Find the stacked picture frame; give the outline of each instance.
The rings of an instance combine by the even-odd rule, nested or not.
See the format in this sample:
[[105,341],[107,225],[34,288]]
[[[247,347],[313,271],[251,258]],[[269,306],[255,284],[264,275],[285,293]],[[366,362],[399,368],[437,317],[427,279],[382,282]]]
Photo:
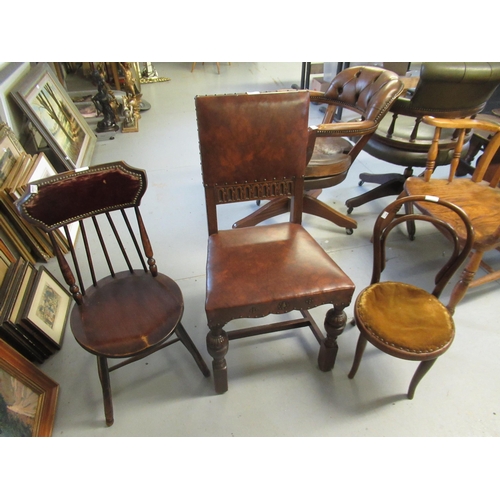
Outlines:
[[3,280],[0,286],[0,338],[29,360],[40,364],[61,348],[71,302],[71,296],[44,266],[37,268],[21,257],[15,259],[0,239],[0,253],[2,266]]
[[[48,262],[54,255],[51,242],[47,234],[23,220],[19,215],[13,203],[22,196],[28,184],[37,180],[55,175],[56,171],[44,153],[32,155],[27,154],[10,128],[5,123],[0,123],[0,230],[4,238],[9,242],[12,249],[26,260],[32,264],[39,262]],[[63,231],[56,233],[64,249],[69,252],[69,244]],[[72,228],[71,235],[74,242],[79,226],[75,224]]]
[[32,123],[61,162],[69,171],[89,165],[97,142],[97,137],[75,105],[55,74],[47,63],[37,63],[10,94],[14,100]]

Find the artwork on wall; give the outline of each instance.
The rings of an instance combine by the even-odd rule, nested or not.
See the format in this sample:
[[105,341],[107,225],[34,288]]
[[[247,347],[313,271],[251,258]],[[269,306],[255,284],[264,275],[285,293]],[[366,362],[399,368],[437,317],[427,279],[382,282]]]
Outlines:
[[91,160],[97,138],[50,67],[47,63],[38,63],[12,92],[12,96],[51,148],[59,157],[68,170],[88,166]]
[[5,342],[0,339],[0,436],[11,437],[51,436],[54,422],[58,395],[59,385]]

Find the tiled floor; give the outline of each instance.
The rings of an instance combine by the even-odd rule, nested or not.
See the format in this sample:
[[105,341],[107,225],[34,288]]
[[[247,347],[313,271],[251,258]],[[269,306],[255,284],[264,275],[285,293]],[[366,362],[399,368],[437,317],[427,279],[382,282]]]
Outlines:
[[[229,390],[225,395],[215,395],[211,379],[204,379],[187,352],[179,344],[111,374],[116,423],[110,428],[105,427],[101,393],[95,359],[76,344],[68,327],[62,350],[42,365],[42,370],[61,384],[53,436],[81,436],[498,436],[500,432],[500,373],[497,362],[500,342],[495,304],[499,297],[499,282],[470,292],[456,310],[456,341],[422,381],[412,402],[404,397],[416,364],[392,358],[368,346],[356,379],[347,379],[358,335],[355,328],[348,326],[339,340],[338,362],[331,373],[322,373],[317,367],[318,344],[308,329],[231,342],[228,354]],[[285,88],[300,82],[301,63],[221,63],[221,75],[217,74],[215,63],[197,64],[193,73],[189,63],[154,63],[159,75],[172,79],[168,82],[142,85],[143,96],[153,107],[142,114],[139,133],[119,134],[98,142],[92,164],[121,159],[148,172],[149,187],[143,202],[143,212],[160,269],[178,281],[185,298],[184,324],[207,361],[211,361],[204,344],[207,331],[204,309],[206,244],[207,235],[203,191],[201,181],[194,104],[195,94],[228,93]],[[304,216],[304,225],[356,284],[358,292],[369,283],[371,275],[370,234],[375,217],[390,200],[384,198],[361,207],[352,212],[360,227],[350,237],[341,229],[312,216]],[[412,243],[400,232],[389,247],[387,277],[406,278],[418,284],[430,284],[432,269],[445,250],[441,238],[431,231],[422,231]],[[363,171],[398,170],[361,153],[343,185],[324,191],[320,198],[344,212],[344,201],[372,186],[358,187],[358,174]],[[255,204],[233,205],[226,215],[228,225],[254,210]],[[319,122],[322,114],[312,105],[311,123]],[[313,313],[321,325],[325,309],[320,307]],[[54,261],[48,267],[59,277]],[[352,304],[347,311],[352,318]]]

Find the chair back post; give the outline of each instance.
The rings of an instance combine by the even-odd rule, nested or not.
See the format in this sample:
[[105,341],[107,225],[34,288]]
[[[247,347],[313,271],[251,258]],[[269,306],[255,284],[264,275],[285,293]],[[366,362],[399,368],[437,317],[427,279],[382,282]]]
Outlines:
[[[495,134],[490,140],[476,166],[472,179],[473,182],[478,182],[482,181],[485,174],[491,162],[498,150],[500,146],[500,126],[499,129]],[[500,181],[500,166],[494,174],[490,182],[490,187],[497,187]]]
[[[450,257],[436,275],[434,288],[432,294],[438,298],[453,275],[465,260],[472,249],[474,241],[474,230],[466,213],[459,207],[452,203],[434,196],[419,195],[407,196],[402,196],[387,206],[378,217],[374,225],[373,240],[373,268],[371,284],[378,283],[385,268],[385,245],[390,232],[399,224],[417,220],[429,222],[446,235],[453,245],[453,250]],[[438,218],[418,213],[413,213],[413,209],[408,208],[419,202],[438,204],[454,212],[461,220],[465,228],[466,236],[465,242],[462,247],[455,228],[448,223]],[[399,210],[406,205],[407,214],[403,215],[398,215]]]

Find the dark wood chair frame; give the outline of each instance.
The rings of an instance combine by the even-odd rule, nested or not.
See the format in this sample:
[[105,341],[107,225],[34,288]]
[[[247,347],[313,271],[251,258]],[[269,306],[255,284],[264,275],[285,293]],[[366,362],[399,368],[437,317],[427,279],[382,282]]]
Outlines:
[[[196,107],[209,236],[207,264],[207,293],[206,308],[209,331],[207,335],[207,350],[212,357],[215,389],[218,394],[228,391],[227,363],[225,358],[228,351],[229,341],[274,332],[309,327],[320,345],[318,363],[322,372],[333,369],[338,348],[337,339],[344,329],[347,319],[344,310],[350,303],[355,286],[301,225],[304,181],[303,175],[315,138],[315,130],[307,128],[309,97],[305,91],[268,93],[253,95],[238,94],[221,96],[196,96]],[[217,274],[224,275],[223,285],[228,289],[237,288],[231,280],[245,271],[237,269],[224,274],[229,267],[219,262],[215,266],[213,256],[221,246],[221,240],[248,239],[247,248],[252,248],[252,240],[268,241],[276,247],[269,235],[270,230],[292,234],[286,249],[303,245],[313,253],[302,260],[295,258],[298,267],[314,271],[318,268],[325,271],[313,285],[307,273],[301,274],[306,283],[280,284],[280,272],[286,267],[278,263],[279,269],[274,269],[266,259],[254,263],[259,267],[261,276],[274,276],[273,299],[264,304],[258,301],[267,290],[263,279],[255,281],[249,275],[248,280],[262,292],[256,292],[259,298],[246,291],[247,303],[240,307],[214,307],[210,292]],[[290,222],[262,226],[220,230],[217,209],[219,205],[272,198],[288,195],[291,199]],[[234,319],[264,317],[270,314],[284,314],[293,311],[300,311],[302,318],[225,332],[224,326]],[[327,311],[324,325],[327,333],[325,337],[308,310],[312,308],[330,302],[334,307]],[[282,113],[290,99],[300,101],[300,120],[296,112]],[[280,115],[273,121],[265,114],[266,103]],[[246,160],[256,154],[259,159],[253,160],[254,166],[247,167]],[[237,105],[247,101],[250,107],[243,111]],[[276,152],[276,144],[279,150],[287,151],[288,157]],[[240,128],[245,128],[247,121],[254,124],[240,133]],[[315,288],[315,292],[305,295],[302,291]],[[275,160],[270,160],[266,155],[270,149]],[[251,116],[249,120],[241,115],[247,112]],[[276,156],[278,165],[279,175],[276,169]]]
[[[24,219],[48,233],[64,279],[75,302],[70,317],[71,328],[76,340],[83,348],[97,357],[98,371],[103,393],[106,423],[109,427],[114,421],[110,379],[110,372],[136,361],[179,341],[186,347],[205,377],[210,376],[210,371],[181,322],[184,306],[181,290],[171,278],[158,272],[151,245],[139,208],[141,200],[147,188],[147,179],[145,171],[131,167],[122,161],[95,166],[87,169],[62,173],[30,184],[26,193],[15,205]],[[78,223],[83,247],[75,248],[68,226],[73,223]],[[65,258],[62,242],[69,247],[73,263],[73,269]],[[83,280],[85,259],[92,284],[87,288]],[[125,324],[120,318],[127,310],[130,321]],[[108,367],[108,359],[126,359]],[[135,216],[136,229],[127,213],[130,209]],[[104,270],[100,269],[99,262],[103,256],[105,261]],[[60,227],[64,230],[65,239],[61,236]],[[126,267],[125,271],[116,271],[120,267]],[[135,261],[139,262],[139,268],[134,267]],[[96,235],[91,235],[93,227]],[[105,277],[97,279],[101,273]],[[124,238],[126,232],[130,237]]]

